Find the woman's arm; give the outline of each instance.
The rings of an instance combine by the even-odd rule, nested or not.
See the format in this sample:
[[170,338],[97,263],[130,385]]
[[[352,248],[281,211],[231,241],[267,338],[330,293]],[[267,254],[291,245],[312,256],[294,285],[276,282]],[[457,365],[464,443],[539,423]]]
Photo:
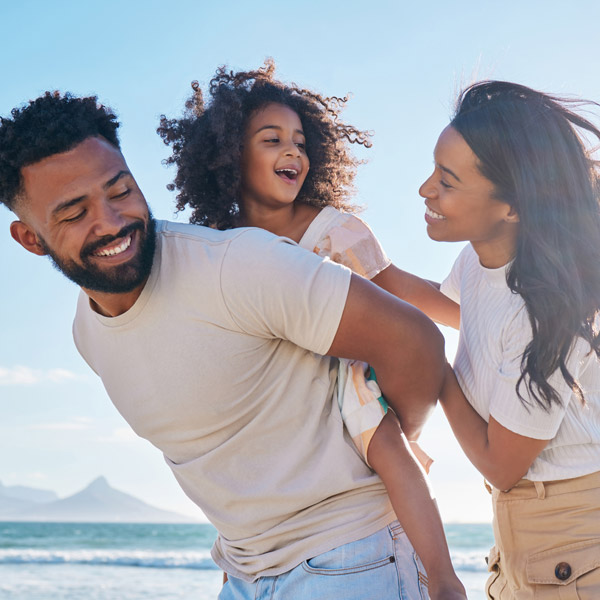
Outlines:
[[447,372],[440,402],[456,438],[470,461],[493,486],[501,490],[507,490],[514,486],[527,472],[532,463],[549,442],[549,440],[540,440],[519,435],[507,429],[490,416],[489,424],[476,412],[464,395],[451,367],[447,364]]
[[415,306],[436,322],[458,329],[460,324],[460,308],[458,304],[439,291],[439,285],[423,279],[402,270],[391,264],[372,279],[375,284],[403,300]]

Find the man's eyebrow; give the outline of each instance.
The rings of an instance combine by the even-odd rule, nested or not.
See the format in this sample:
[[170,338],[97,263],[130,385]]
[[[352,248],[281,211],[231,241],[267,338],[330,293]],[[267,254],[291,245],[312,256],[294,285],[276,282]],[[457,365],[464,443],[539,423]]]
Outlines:
[[121,170],[112,178],[106,182],[103,186],[104,190],[109,188],[117,182],[121,177],[125,176],[129,176],[132,174],[127,170]]
[[[262,131],[266,129],[273,129],[281,131],[283,128],[279,126],[275,125],[264,125],[257,130],[254,135],[255,135]],[[305,136],[303,130],[299,129],[295,129],[294,131],[304,136]]]
[[[52,211],[52,216],[55,217],[61,212],[81,202],[87,198],[86,194],[63,202],[56,206]],[[103,185],[103,189],[108,189],[113,185],[121,178],[125,176],[131,175],[128,170],[121,170],[113,177],[109,180]]]
[[441,170],[455,178],[458,182],[462,183],[461,179],[450,169],[438,163],[438,166]]

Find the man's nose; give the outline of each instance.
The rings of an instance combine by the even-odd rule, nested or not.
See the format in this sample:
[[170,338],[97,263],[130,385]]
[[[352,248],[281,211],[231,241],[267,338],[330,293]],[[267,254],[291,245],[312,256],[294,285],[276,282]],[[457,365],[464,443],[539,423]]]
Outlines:
[[126,221],[118,204],[107,198],[98,201],[93,208],[93,216],[94,220],[93,225],[94,234],[98,236],[107,235],[114,235],[120,231],[126,223]]

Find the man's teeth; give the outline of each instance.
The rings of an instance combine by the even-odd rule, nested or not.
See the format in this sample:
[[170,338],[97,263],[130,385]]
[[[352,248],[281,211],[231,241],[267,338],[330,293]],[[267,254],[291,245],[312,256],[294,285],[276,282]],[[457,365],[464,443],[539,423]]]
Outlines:
[[445,220],[446,218],[442,215],[436,212],[435,212],[428,207],[426,207],[426,213],[429,217],[440,220]]
[[120,254],[124,251],[130,246],[131,242],[131,236],[128,236],[120,245],[116,246],[110,248],[102,249],[94,253],[95,256],[111,256]]

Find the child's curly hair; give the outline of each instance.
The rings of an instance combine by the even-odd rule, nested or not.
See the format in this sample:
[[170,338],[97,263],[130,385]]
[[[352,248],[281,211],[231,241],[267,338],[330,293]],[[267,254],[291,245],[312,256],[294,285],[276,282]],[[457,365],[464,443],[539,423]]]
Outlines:
[[158,131],[165,144],[172,146],[172,156],[165,161],[166,165],[175,164],[178,169],[174,182],[167,187],[171,190],[178,189],[177,210],[184,210],[188,205],[193,211],[190,222],[222,229],[232,228],[238,214],[241,183],[241,153],[246,124],[255,111],[270,103],[278,103],[289,107],[299,115],[306,137],[306,150],[310,163],[310,169],[296,200],[319,208],[328,205],[350,211],[356,210],[347,200],[352,192],[356,168],[361,161],[351,155],[347,143],[357,143],[367,147],[371,146],[369,132],[361,131],[339,120],[339,115],[348,98],[325,97],[292,84],[288,85],[274,79],[275,63],[269,58],[263,67],[252,71],[228,72],[224,66],[218,69],[209,86],[210,102],[206,103],[198,82],[192,82],[193,93],[186,103],[186,109],[182,119],[168,119],[162,114]]

